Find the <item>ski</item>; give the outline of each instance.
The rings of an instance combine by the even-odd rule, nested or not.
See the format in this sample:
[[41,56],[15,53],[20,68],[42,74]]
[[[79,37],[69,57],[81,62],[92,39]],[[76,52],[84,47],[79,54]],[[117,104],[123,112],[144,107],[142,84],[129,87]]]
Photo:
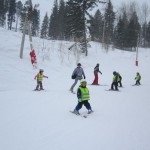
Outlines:
[[122,92],[119,90],[115,90],[109,89],[105,89],[105,91],[111,91],[118,92]]
[[73,91],[69,91],[70,93],[75,94],[77,93]]
[[77,114],[72,111],[70,111],[71,113],[77,116],[84,117],[82,118],[86,118],[92,113],[94,112],[83,114]]
[[134,84],[131,86],[141,86],[141,84],[139,85]]
[[98,86],[107,86],[109,85],[103,84],[89,84],[87,85]]
[[47,91],[45,89],[41,90],[40,89],[38,90],[34,89],[33,91],[38,91],[36,92],[41,91]]

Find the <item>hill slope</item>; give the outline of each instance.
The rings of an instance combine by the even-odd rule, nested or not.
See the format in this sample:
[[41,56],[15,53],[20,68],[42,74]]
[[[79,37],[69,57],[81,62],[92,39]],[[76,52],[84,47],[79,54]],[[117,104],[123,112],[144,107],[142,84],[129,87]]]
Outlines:
[[[150,103],[149,99],[150,81],[149,75],[150,69],[150,51],[145,49],[139,49],[139,67],[134,66],[135,58],[135,53],[127,52],[123,52],[115,49],[106,53],[98,43],[91,43],[91,48],[89,48],[89,56],[87,57],[82,56],[80,61],[85,72],[87,82],[92,83],[94,77],[93,73],[93,69],[97,63],[100,63],[100,69],[103,74],[99,75],[100,79],[100,84],[106,86],[92,86],[88,85],[90,92],[91,98],[90,102],[94,111],[88,118],[84,118],[73,115],[69,111],[74,109],[77,103],[76,95],[70,93],[69,89],[73,82],[71,78],[72,72],[76,66],[74,56],[67,48],[73,43],[56,41],[44,41],[45,47],[43,49],[43,41],[36,38],[33,40],[33,44],[36,50],[38,58],[38,68],[44,68],[44,74],[50,78],[43,80],[44,87],[47,91],[39,92],[32,91],[36,85],[34,78],[38,70],[32,68],[29,56],[29,47],[28,38],[25,43],[24,54],[24,59],[19,59],[19,54],[21,39],[21,34],[8,31],[0,28],[0,39],[1,43],[0,48],[0,65],[1,63],[0,76],[1,81],[0,88],[0,149],[3,150],[61,150],[91,150],[91,149],[95,150],[99,149],[104,150],[150,150],[150,145],[149,141],[150,137]],[[119,71],[123,78],[123,87],[120,92],[108,92],[104,89],[109,89],[112,79],[112,73],[114,70]],[[141,72],[142,78],[142,86],[138,87],[130,86],[135,83],[134,78],[137,71]],[[80,112],[85,113],[87,109],[83,108]],[[79,82],[75,89],[79,86]]]

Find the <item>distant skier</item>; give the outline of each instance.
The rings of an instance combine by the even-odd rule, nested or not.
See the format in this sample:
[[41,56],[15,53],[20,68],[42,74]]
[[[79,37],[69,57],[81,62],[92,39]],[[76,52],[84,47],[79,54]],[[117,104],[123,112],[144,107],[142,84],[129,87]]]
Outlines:
[[33,50],[31,50],[30,54],[31,62],[33,66],[33,68],[37,68],[37,60],[34,48]]
[[79,79],[80,81],[83,77],[85,79],[86,78],[84,72],[83,68],[82,68],[80,63],[78,63],[77,66],[77,68],[75,68],[72,74],[72,79],[76,79],[75,80],[73,84],[70,89],[71,92],[73,92],[73,88],[74,88],[78,81]]
[[94,75],[95,77],[93,82],[92,85],[99,85],[98,82],[98,73],[102,73],[101,74],[103,73],[99,70],[99,63],[95,66],[94,71]]
[[84,80],[83,80],[79,83],[81,84],[78,89],[77,92],[78,103],[73,112],[74,113],[77,115],[80,115],[79,111],[82,107],[82,105],[84,105],[88,111],[88,115],[89,114],[93,112],[90,104],[88,101],[90,100],[90,96],[88,88],[86,86],[87,82]]
[[[113,80],[111,86],[111,90],[114,90],[118,91],[118,75],[116,71],[114,71],[113,74]],[[115,89],[114,88],[115,86]]]
[[135,85],[142,85],[140,84],[141,76],[139,72],[138,72],[137,71],[135,79],[136,81]]
[[[34,79],[37,79],[37,85],[35,91],[37,90],[44,90],[43,87],[42,83],[43,79],[44,78],[48,78],[48,76],[43,75],[44,70],[42,69],[40,69],[38,74],[36,75]],[[39,88],[40,86],[40,89]]]
[[118,86],[121,87],[122,87],[122,77],[119,72],[117,72],[118,76],[117,78]]

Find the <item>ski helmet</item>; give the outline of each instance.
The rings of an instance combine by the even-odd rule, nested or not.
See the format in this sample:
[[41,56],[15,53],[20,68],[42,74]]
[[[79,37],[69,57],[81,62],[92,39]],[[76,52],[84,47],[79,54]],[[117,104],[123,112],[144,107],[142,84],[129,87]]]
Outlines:
[[44,70],[42,69],[40,69],[39,72],[44,72]]
[[83,79],[79,82],[82,84],[83,83],[87,83],[85,79]]

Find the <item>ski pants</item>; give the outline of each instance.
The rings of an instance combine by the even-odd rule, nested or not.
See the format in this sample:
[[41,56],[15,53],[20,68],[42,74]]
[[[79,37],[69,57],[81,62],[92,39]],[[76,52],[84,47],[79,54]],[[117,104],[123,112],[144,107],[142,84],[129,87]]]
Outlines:
[[136,85],[140,85],[140,80],[137,80],[135,84]]
[[91,106],[89,102],[86,100],[87,101],[79,102],[78,103],[75,109],[78,111],[79,110],[83,107],[81,106],[84,105],[85,106],[87,110],[91,110]]
[[94,80],[92,84],[94,85],[98,85],[98,73],[96,72],[94,72],[94,76],[95,76]]
[[75,80],[73,84],[70,89],[72,92],[73,90],[73,89],[77,83],[79,79],[80,80],[83,78],[78,76],[75,78]]
[[121,88],[122,86],[122,85],[121,81],[122,80],[118,81],[118,84]]
[[37,90],[38,90],[40,86],[40,90],[44,89],[43,88],[42,81],[37,81],[36,91]]
[[113,82],[111,85],[111,88],[113,91],[115,86],[115,90],[118,90],[118,83],[117,82]]

